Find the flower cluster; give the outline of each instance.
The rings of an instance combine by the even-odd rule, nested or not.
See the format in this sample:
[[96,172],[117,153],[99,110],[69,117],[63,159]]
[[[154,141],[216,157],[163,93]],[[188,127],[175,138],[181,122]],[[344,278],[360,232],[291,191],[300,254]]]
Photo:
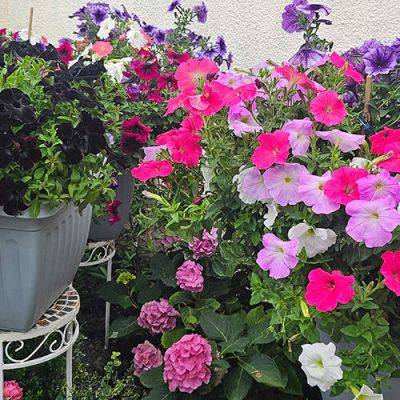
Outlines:
[[22,400],[23,398],[23,390],[15,380],[11,381],[8,381],[4,382],[4,399],[7,400]]

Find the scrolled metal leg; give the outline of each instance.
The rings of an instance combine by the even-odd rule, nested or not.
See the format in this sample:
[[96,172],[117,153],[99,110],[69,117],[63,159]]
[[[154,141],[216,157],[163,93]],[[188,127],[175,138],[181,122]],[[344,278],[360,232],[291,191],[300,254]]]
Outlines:
[[72,394],[73,374],[73,366],[72,362],[73,356],[73,352],[72,347],[67,350],[66,355],[66,400],[72,400]]

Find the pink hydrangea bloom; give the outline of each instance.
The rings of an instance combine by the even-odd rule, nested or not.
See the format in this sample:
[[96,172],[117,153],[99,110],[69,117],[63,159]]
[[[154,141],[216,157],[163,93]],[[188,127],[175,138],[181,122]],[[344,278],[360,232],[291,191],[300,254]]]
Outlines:
[[308,277],[309,283],[308,283],[305,295],[306,302],[310,305],[315,306],[318,311],[323,312],[329,312],[334,310],[338,304],[347,304],[355,297],[355,291],[353,287],[355,280],[352,275],[346,276],[337,270],[330,273],[320,268],[310,271]]
[[157,334],[174,329],[176,325],[176,319],[181,314],[171,306],[166,299],[160,299],[160,301],[151,301],[143,305],[141,309],[140,314],[137,320],[138,325],[149,330],[153,334]]
[[289,141],[289,133],[279,130],[272,133],[262,133],[258,138],[259,146],[255,150],[252,156],[252,161],[255,166],[260,169],[266,169],[270,167],[274,164],[284,164],[286,161],[289,155],[290,146]]
[[325,184],[324,191],[325,195],[332,201],[338,203],[346,205],[351,201],[359,199],[359,192],[357,182],[360,179],[367,176],[368,174],[366,170],[359,168],[346,167],[341,167],[334,171],[333,171],[331,179]]
[[357,83],[360,83],[364,81],[364,79],[363,75],[356,70],[354,68],[348,61],[343,58],[338,54],[335,52],[333,52],[330,57],[330,62],[334,65],[339,69],[343,69],[344,73],[345,76],[352,79]]
[[201,239],[194,237],[192,242],[189,245],[189,249],[193,251],[193,259],[197,260],[203,257],[208,257],[212,256],[215,252],[218,245],[218,228],[213,227],[209,233],[205,228],[203,231]]
[[348,235],[358,242],[364,242],[367,248],[381,247],[390,242],[392,238],[392,232],[400,223],[400,213],[395,209],[396,203],[390,196],[385,198],[371,201],[359,200],[352,201],[346,205],[346,213],[351,217],[346,227],[346,231]]
[[317,95],[310,103],[310,111],[314,116],[315,120],[322,123],[327,126],[331,126],[340,124],[344,120],[347,115],[347,111],[345,106],[343,102],[335,91],[326,90],[317,94]]
[[282,206],[298,204],[301,200],[298,190],[299,186],[303,176],[309,175],[307,169],[302,165],[295,163],[287,163],[287,164],[275,166],[269,169],[263,174],[265,185],[274,201]]
[[22,400],[23,398],[23,390],[15,380],[11,380],[13,381],[8,381],[4,382],[4,400]]
[[144,343],[140,344],[132,349],[132,353],[134,354],[134,375],[139,376],[151,369],[156,368],[162,365],[163,361],[163,357],[161,351],[148,341],[146,340]]
[[212,350],[210,344],[198,334],[192,334],[184,336],[167,350],[164,357],[164,381],[168,384],[170,392],[178,391],[190,394],[204,384],[208,384],[211,376],[210,366],[212,361]]
[[138,167],[132,168],[131,175],[135,178],[143,182],[158,177],[164,177],[168,176],[172,173],[173,169],[172,165],[169,161],[163,160],[158,161],[154,160],[155,161],[146,161],[141,163]]
[[256,263],[264,270],[269,270],[271,278],[278,279],[286,278],[290,273],[291,270],[297,265],[298,261],[297,255],[299,248],[299,241],[296,239],[285,242],[277,237],[272,233],[264,234],[262,241],[264,248],[258,252]]
[[180,64],[175,74],[175,78],[177,81],[178,87],[180,91],[193,91],[197,89],[202,83],[204,83],[208,76],[217,74],[219,72],[219,68],[214,62],[207,58],[200,60],[190,59]]
[[387,251],[382,254],[381,258],[383,259],[383,263],[380,270],[381,274],[385,277],[384,282],[388,289],[394,292],[398,296],[400,296],[400,251]]
[[361,200],[375,200],[383,198],[388,196],[393,198],[397,203],[400,201],[400,184],[398,180],[391,176],[389,172],[385,170],[381,170],[378,174],[375,175],[371,174],[365,177],[358,180],[357,183],[359,190]]
[[365,139],[365,135],[360,135],[352,134],[335,129],[328,131],[317,131],[316,135],[321,138],[328,141],[333,145],[343,152],[348,152],[358,150],[363,143]]
[[198,293],[202,291],[204,286],[204,279],[202,275],[203,267],[199,264],[189,260],[183,263],[178,269],[176,273],[176,280],[179,287],[184,290],[189,292]]
[[311,138],[313,132],[312,130],[313,122],[308,118],[299,120],[297,119],[286,122],[283,126],[282,130],[289,133],[289,139],[290,145],[292,149],[292,154],[295,156],[304,156],[307,152],[310,144]]
[[326,182],[331,179],[331,172],[327,171],[321,177],[312,175],[305,175],[301,178],[300,185],[298,188],[298,190],[301,200],[308,206],[312,206],[312,211],[317,214],[330,214],[336,211],[340,208],[340,204],[336,202],[331,201],[324,193],[324,189]]
[[[252,133],[260,131],[262,129],[258,123],[257,123],[252,114],[248,109],[246,109],[242,103],[235,106],[229,108],[228,118],[229,128],[233,130],[234,134],[239,137],[241,137],[243,133]],[[256,106],[253,102],[253,113],[256,113]]]

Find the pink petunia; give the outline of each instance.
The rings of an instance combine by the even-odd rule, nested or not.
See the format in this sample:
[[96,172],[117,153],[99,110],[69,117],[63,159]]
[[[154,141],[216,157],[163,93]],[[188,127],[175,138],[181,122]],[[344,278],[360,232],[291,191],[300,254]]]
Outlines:
[[256,105],[257,104],[253,103],[251,112],[245,107],[243,103],[230,107],[228,117],[229,128],[233,130],[234,134],[240,138],[244,133],[250,133],[259,132],[262,128],[256,121],[253,116],[256,112]]
[[298,189],[303,177],[309,174],[306,168],[302,165],[295,163],[287,163],[283,165],[278,165],[267,170],[263,175],[266,188],[269,190],[270,195],[276,203],[282,206],[290,205],[294,205],[301,201]]
[[356,200],[349,202],[346,206],[346,212],[350,217],[345,230],[347,234],[357,242],[364,242],[367,248],[381,247],[392,241],[392,232],[400,223],[400,213],[395,209],[396,203],[390,196],[385,198],[371,201],[361,200]]
[[297,239],[286,241],[281,240],[272,233],[264,234],[262,241],[264,248],[258,252],[256,263],[260,266],[260,268],[270,272],[270,277],[276,279],[280,279],[288,277],[291,270],[297,265],[298,261],[297,253],[299,247],[299,243]]
[[192,114],[187,117],[181,122],[181,126],[182,130],[192,133],[196,133],[200,131],[204,126],[204,121],[201,115],[196,114]]
[[225,104],[218,91],[207,83],[205,85],[201,94],[190,94],[186,96],[183,100],[183,105],[189,112],[199,114],[206,116],[210,116],[215,114],[223,108]]
[[391,176],[389,172],[385,170],[381,170],[378,174],[375,175],[371,174],[365,177],[358,180],[357,183],[359,190],[361,200],[375,200],[387,197],[391,197],[398,203],[400,200],[400,184],[398,180]]
[[308,277],[309,283],[308,283],[305,295],[306,302],[310,305],[315,306],[319,312],[328,312],[332,311],[340,304],[347,304],[355,297],[355,291],[353,287],[355,280],[353,275],[345,276],[340,271],[336,270],[330,273],[320,268],[310,271]]
[[392,154],[389,159],[386,160],[378,163],[378,166],[387,170],[387,171],[400,173],[400,142],[394,142],[385,146],[385,153],[387,154],[391,153]]
[[400,251],[385,251],[381,257],[383,261],[380,271],[384,278],[384,282],[388,289],[395,293],[398,296],[400,296]]
[[279,66],[275,68],[275,72],[281,75],[284,79],[288,81],[288,86],[291,87],[298,86],[306,90],[311,90],[315,92],[321,91],[316,83],[309,78],[308,78],[306,74],[297,71],[288,65],[282,65],[284,66]]
[[292,154],[295,156],[303,156],[307,153],[310,143],[313,132],[312,127],[313,127],[313,123],[309,118],[305,118],[300,120],[296,119],[287,122],[283,125],[282,130],[289,133],[289,139],[290,145],[292,149]]
[[345,106],[343,102],[335,91],[326,90],[317,94],[317,95],[310,103],[310,111],[313,115],[316,121],[320,122],[327,126],[331,126],[340,124],[344,120],[347,115],[347,111]]
[[178,87],[182,92],[187,91],[194,91],[204,84],[208,77],[217,74],[219,71],[219,67],[214,62],[207,58],[200,60],[190,59],[180,64],[175,74],[175,78],[177,81]]
[[94,53],[101,57],[107,57],[112,52],[113,48],[110,42],[104,41],[96,41],[93,45],[92,50]]
[[340,204],[336,202],[332,201],[325,195],[324,190],[325,185],[331,178],[331,173],[332,172],[328,171],[321,176],[308,175],[304,175],[301,180],[298,190],[301,200],[308,206],[312,206],[312,211],[317,214],[330,214],[336,211],[340,208]]
[[171,158],[174,162],[183,164],[188,167],[194,167],[199,164],[202,153],[202,148],[200,143],[201,139],[201,135],[194,134],[187,132],[178,130],[178,134],[170,136],[166,143],[165,143],[171,154]]
[[252,156],[252,161],[255,166],[260,169],[266,169],[270,167],[274,164],[284,164],[286,161],[289,155],[290,146],[289,141],[289,133],[280,130],[272,133],[262,133],[258,138],[259,146],[255,150]]
[[359,199],[359,194],[357,182],[360,179],[368,175],[367,171],[363,169],[359,168],[354,168],[344,166],[346,167],[341,167],[334,171],[333,171],[331,179],[326,183],[324,188],[324,192],[328,199],[334,202],[346,205],[351,201]]
[[132,168],[131,175],[135,178],[143,182],[158,177],[164,177],[168,176],[173,172],[173,168],[170,162],[165,160],[159,161],[146,161],[141,163],[138,167]]
[[333,145],[343,152],[348,152],[358,150],[365,140],[365,136],[363,135],[352,134],[335,129],[328,131],[317,131],[315,135],[323,139],[329,141]]
[[355,70],[353,66],[348,63],[345,59],[335,52],[333,52],[330,57],[330,62],[334,65],[339,69],[343,69],[344,73],[345,76],[352,79],[353,80],[357,83],[360,83],[364,81],[364,79],[363,75],[356,70]]
[[388,145],[398,142],[400,142],[400,129],[384,128],[384,129],[373,135],[369,137],[371,144],[371,153],[380,155],[384,154],[386,150],[385,150]]

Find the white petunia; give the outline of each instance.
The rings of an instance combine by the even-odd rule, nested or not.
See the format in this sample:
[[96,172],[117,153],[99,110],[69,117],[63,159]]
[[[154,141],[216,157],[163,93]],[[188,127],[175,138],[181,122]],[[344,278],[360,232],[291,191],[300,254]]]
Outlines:
[[383,400],[384,398],[382,394],[375,394],[368,386],[364,385],[363,385],[360,391],[353,400]]
[[110,33],[115,27],[116,26],[115,21],[111,18],[109,17],[100,23],[100,28],[97,33],[97,36],[101,39],[106,39],[109,37]]
[[350,162],[350,166],[354,168],[361,168],[366,169],[369,163],[369,160],[366,159],[361,157],[354,157]]
[[294,226],[289,230],[288,235],[289,239],[299,239],[299,248],[305,248],[308,257],[313,257],[318,254],[321,254],[327,251],[329,247],[330,247],[336,243],[337,236],[335,232],[330,229],[316,228],[312,227],[305,223],[300,223]]
[[239,197],[244,203],[249,204],[253,204],[257,201],[265,202],[271,199],[268,189],[265,187],[265,183],[262,175],[259,170],[255,167],[245,168],[247,167],[241,166],[240,170],[238,175],[234,176],[233,181],[235,183],[237,183],[237,189],[239,193]]
[[139,26],[135,25],[131,25],[129,30],[127,31],[126,36],[129,44],[134,48],[139,49],[145,46],[147,42],[143,35]]
[[333,343],[326,344],[320,343],[313,344],[306,344],[301,346],[303,350],[299,357],[299,361],[304,372],[305,372],[307,379],[307,383],[311,386],[317,386],[324,392],[330,389],[335,383],[343,378],[343,372],[341,368],[342,360],[335,355],[336,348]]
[[108,75],[112,78],[117,82],[121,82],[124,78],[123,72],[124,73],[126,69],[125,63],[123,62],[106,62],[104,65]]
[[272,228],[273,225],[279,212],[278,205],[275,201],[271,200],[270,200],[268,201],[267,202],[267,206],[268,212],[264,216],[264,226],[268,228]]
[[[35,32],[31,32],[31,36],[30,41],[31,45],[40,44],[41,42],[41,37],[37,34]],[[27,41],[28,39],[28,29],[23,29],[18,32],[18,36],[21,41]]]

